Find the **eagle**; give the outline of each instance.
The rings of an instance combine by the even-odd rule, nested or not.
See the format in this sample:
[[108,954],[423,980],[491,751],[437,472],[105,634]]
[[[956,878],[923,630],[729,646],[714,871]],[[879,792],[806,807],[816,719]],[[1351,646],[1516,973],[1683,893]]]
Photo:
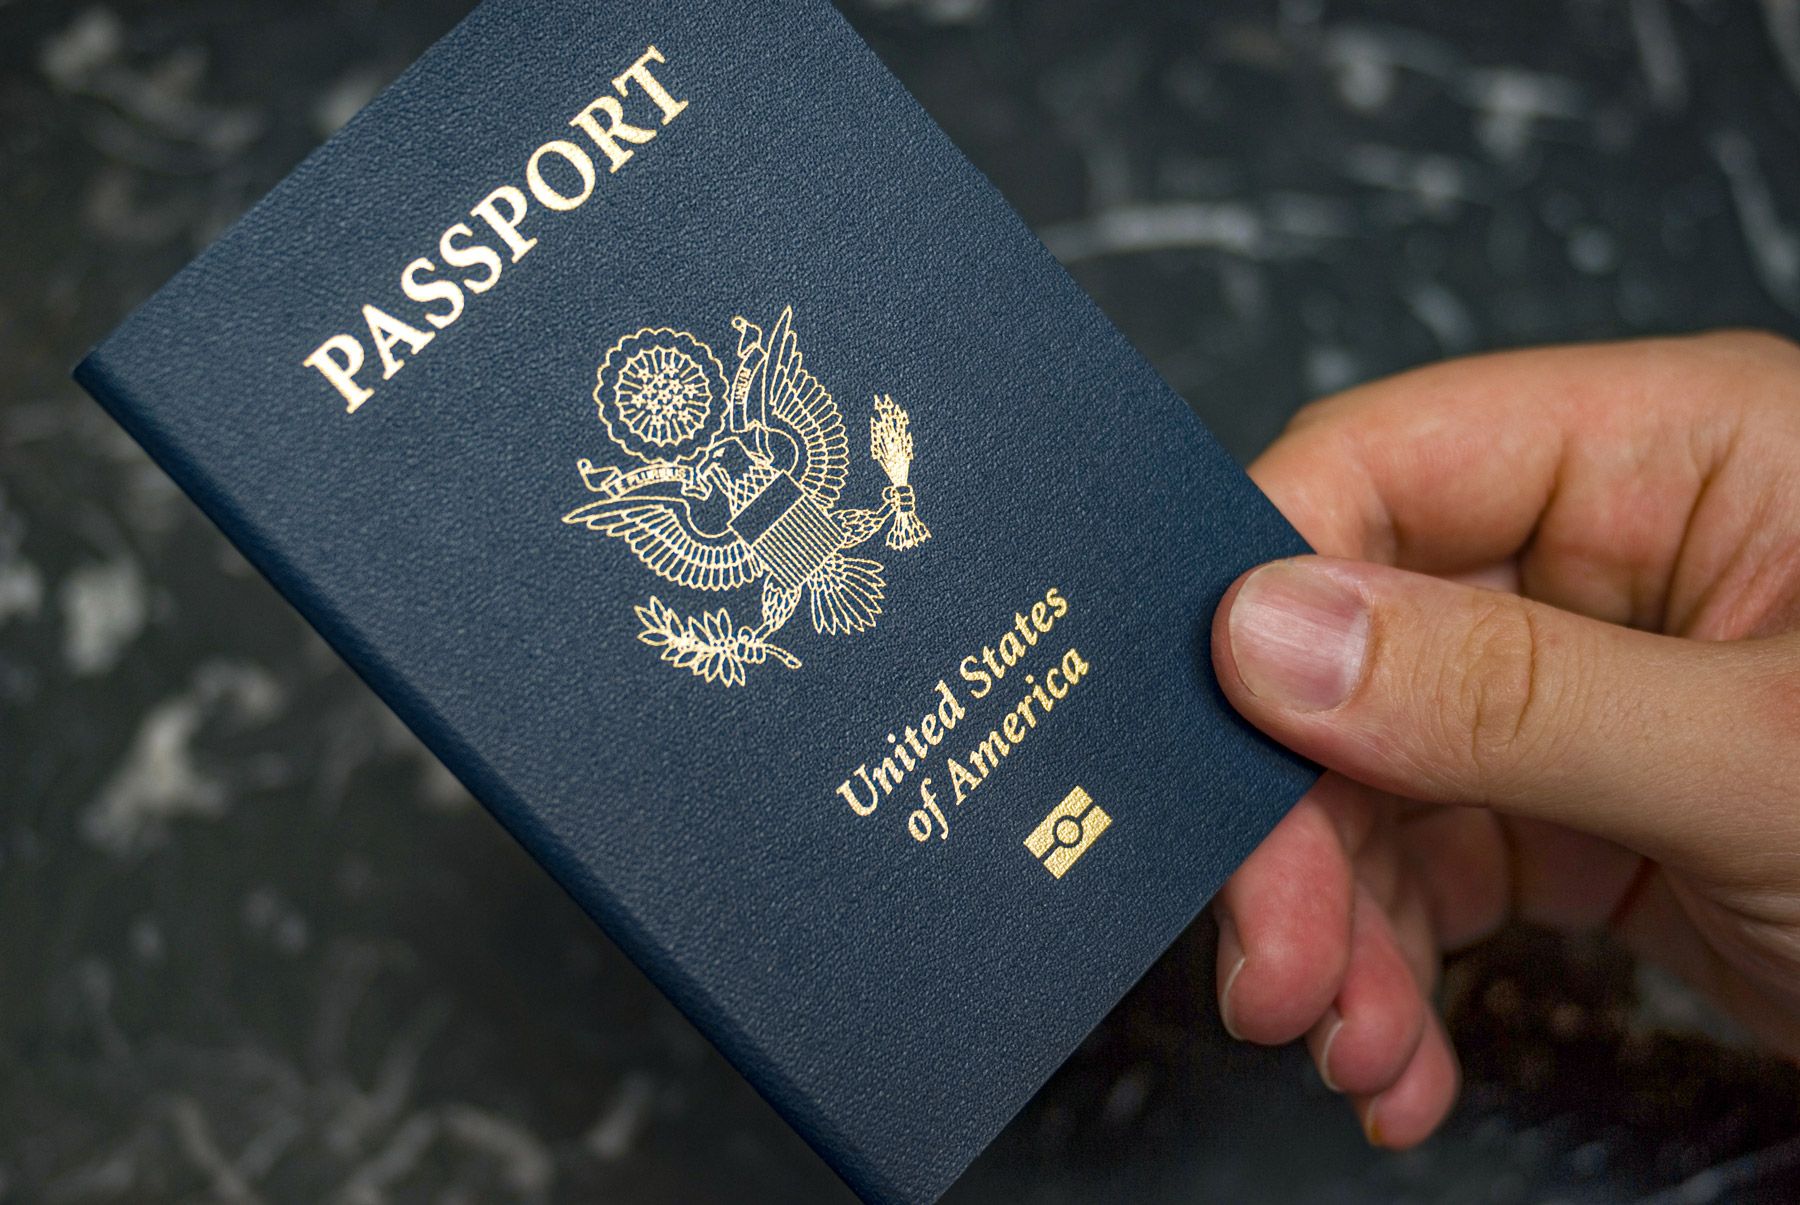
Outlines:
[[[775,633],[806,599],[813,628],[822,635],[859,632],[875,625],[886,585],[882,563],[849,553],[881,530],[890,515],[912,507],[903,464],[882,455],[881,423],[898,421],[906,461],[912,453],[904,415],[889,399],[878,399],[873,450],[891,479],[881,509],[837,509],[849,466],[846,426],[834,398],[806,367],[794,333],[792,307],[785,309],[768,332],[740,316],[731,320],[738,337],[738,368],[727,391],[725,423],[703,448],[679,460],[653,460],[629,475],[608,469],[597,486],[589,462],[582,463],[589,487],[604,496],[566,513],[563,520],[624,541],[647,568],[680,587],[711,592],[734,590],[761,581],[761,639]],[[929,536],[920,524],[913,544]]]

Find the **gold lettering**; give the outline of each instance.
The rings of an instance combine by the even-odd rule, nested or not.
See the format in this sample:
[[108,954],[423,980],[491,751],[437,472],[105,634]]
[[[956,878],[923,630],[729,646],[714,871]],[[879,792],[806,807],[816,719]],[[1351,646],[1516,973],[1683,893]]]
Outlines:
[[[871,786],[870,797],[866,804],[862,801],[850,780],[846,779],[837,789],[856,815],[865,816],[872,814],[877,808],[879,801]],[[859,767],[858,772],[862,777],[864,782],[868,782],[866,765]]]
[[[538,243],[537,239],[524,240],[516,230],[528,211],[528,205],[523,193],[511,184],[496,189],[471,211],[471,215],[480,218],[489,225],[510,249],[512,262],[516,263]],[[510,216],[502,217],[498,208],[504,203]]]
[[404,365],[405,361],[396,357],[393,353],[394,346],[404,343],[412,354],[416,354],[436,337],[434,333],[420,330],[371,305],[364,305],[363,315],[384,367],[383,379],[391,379]]
[[891,794],[904,779],[904,771],[896,765],[893,758],[889,757],[882,760],[875,769],[874,776],[876,782],[881,787],[883,794]]
[[939,839],[947,839],[947,821],[936,800],[935,793],[930,790],[931,778],[925,778],[920,785],[921,807],[913,811],[908,818],[908,830],[916,841],[922,842],[928,839],[932,831],[931,820],[936,819]]
[[[566,213],[586,205],[597,189],[597,161],[576,141],[556,137],[539,145],[524,164],[523,188],[510,182],[497,187],[468,212],[493,232],[492,245],[479,239],[470,223],[457,223],[440,232],[436,260],[416,257],[400,273],[400,291],[419,306],[428,329],[414,326],[373,305],[363,305],[363,316],[384,367],[383,380],[392,378],[406,362],[394,353],[402,345],[416,355],[436,334],[463,318],[470,294],[483,295],[497,284],[507,264],[520,262],[540,241],[520,230],[534,203],[546,211]],[[665,127],[689,107],[689,100],[678,98],[652,70],[669,62],[656,45],[651,45],[609,83],[614,95],[600,95],[568,121],[571,128],[578,129],[605,153],[609,172],[615,172],[634,155],[634,149],[657,138],[661,128],[638,125],[625,118],[629,107],[641,121],[650,115],[639,96],[651,102]],[[375,393],[355,379],[366,362],[367,345],[348,333],[331,336],[301,363],[316,371],[343,397],[352,413]],[[952,696],[946,696],[952,710],[961,710]],[[567,168],[554,167],[552,159],[562,160]],[[436,263],[447,265],[440,276]]]
[[946,755],[943,764],[953,799],[940,807],[933,777],[919,777],[929,767],[932,752],[969,714],[948,679],[938,679],[933,706],[915,722],[886,733],[885,757],[872,770],[866,763],[840,785],[836,791],[857,815],[867,815],[906,781],[918,782],[918,800],[907,816],[906,828],[915,841],[925,843],[934,835],[947,840],[947,812],[959,806],[1015,752],[1029,733],[1048,726],[1052,712],[1091,671],[1091,664],[1072,646],[1044,667],[1022,668],[1041,640],[1071,608],[1059,589],[1051,587],[1039,601],[1013,613],[1012,623],[993,644],[962,658],[957,671],[975,699],[985,699],[1015,667],[1024,681],[1009,710],[994,716],[993,725],[964,755]]
[[373,395],[373,390],[360,386],[354,379],[356,373],[361,370],[365,360],[365,352],[359,340],[349,334],[339,334],[331,337],[302,362],[304,366],[316,369],[340,394],[346,401],[347,412],[353,413]]
[[465,224],[456,224],[447,229],[440,238],[439,251],[441,258],[450,266],[460,268],[483,266],[488,270],[485,278],[463,278],[462,283],[470,292],[484,294],[496,284],[502,273],[502,262],[499,254],[485,244],[475,243],[466,247],[457,245],[456,238],[473,239],[473,230]]
[[[937,710],[937,716],[946,732],[953,729],[958,721],[965,716],[966,711],[947,682],[941,679],[938,685],[940,700]],[[932,743],[938,743],[933,738]]]
[[[1010,752],[1009,741],[1016,743],[1019,738],[1010,736],[1004,739],[999,732],[991,730],[970,754],[970,761],[985,779]],[[1009,712],[1007,720],[1017,720]]]
[[951,780],[956,792],[954,801],[958,806],[980,784],[981,778],[973,774],[959,763],[955,756],[947,758],[946,767],[951,775]]
[[[657,130],[636,126],[625,121],[623,107],[616,98],[601,95],[571,121],[571,125],[579,128],[605,153],[609,161],[609,173],[615,172],[633,156],[634,152],[619,145],[619,139],[638,145],[646,144],[657,136]],[[596,111],[604,113],[609,121],[604,127],[593,117]]]
[[921,809],[916,809],[908,815],[908,832],[918,842],[926,842],[930,836],[930,822],[928,814]]
[[[590,198],[595,188],[596,178],[594,165],[590,157],[575,144],[562,140],[554,140],[539,147],[532,155],[527,166],[527,182],[533,196],[548,209],[565,213],[577,209]],[[551,154],[559,156],[574,168],[583,185],[581,193],[574,196],[566,196],[556,191],[543,177],[542,164],[544,157]]]
[[[960,676],[972,685],[971,696],[978,700],[985,698],[993,687],[993,677],[987,672],[980,668],[980,664],[974,654],[964,658],[959,667]],[[992,650],[983,650],[991,656]]]
[[680,113],[689,106],[686,100],[677,100],[651,73],[648,65],[651,61],[662,65],[667,61],[655,45],[650,45],[642,56],[628,69],[613,79],[612,86],[622,96],[628,95],[627,81],[636,82],[658,107],[662,114],[662,124],[667,125]]
[[420,258],[408,265],[402,276],[402,291],[411,300],[425,306],[437,300],[449,305],[447,312],[435,313],[427,311],[426,320],[440,331],[455,322],[464,312],[465,304],[463,292],[455,283],[447,280],[436,280],[421,284],[417,278],[421,273],[437,271],[435,265],[428,259]]

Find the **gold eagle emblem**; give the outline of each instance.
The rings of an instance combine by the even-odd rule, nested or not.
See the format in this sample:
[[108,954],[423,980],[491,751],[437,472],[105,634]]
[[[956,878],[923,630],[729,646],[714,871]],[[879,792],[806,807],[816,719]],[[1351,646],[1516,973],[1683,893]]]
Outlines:
[[799,669],[801,660],[772,640],[805,602],[814,631],[827,636],[855,633],[875,626],[887,585],[882,563],[850,553],[886,529],[885,546],[897,552],[915,548],[932,535],[918,515],[910,475],[914,451],[909,415],[887,395],[876,395],[870,422],[870,454],[886,476],[879,507],[859,509],[838,506],[851,467],[846,426],[833,396],[806,367],[795,336],[791,306],[767,330],[736,316],[737,364],[729,380],[711,348],[690,332],[663,327],[641,329],[615,342],[599,366],[593,398],[610,441],[637,463],[627,469],[582,458],[577,467],[592,499],[563,515],[563,521],[622,540],[645,566],[677,588],[724,593],[760,582],[760,621],[738,626],[725,607],[684,616],[654,595],[636,608],[642,642],[660,650],[661,659],[713,683],[742,685],[749,667],[772,660]]

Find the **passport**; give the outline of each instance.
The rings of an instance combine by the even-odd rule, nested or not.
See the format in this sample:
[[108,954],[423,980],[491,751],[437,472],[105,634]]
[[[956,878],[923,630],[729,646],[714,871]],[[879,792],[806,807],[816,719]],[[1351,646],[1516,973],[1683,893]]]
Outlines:
[[1297,535],[833,10],[819,0],[488,0],[94,351],[75,375],[347,661],[853,1188],[872,1203],[935,1199],[1194,917],[1315,775],[1230,712],[1209,669],[1209,620],[1228,583],[1252,564],[1305,551]]

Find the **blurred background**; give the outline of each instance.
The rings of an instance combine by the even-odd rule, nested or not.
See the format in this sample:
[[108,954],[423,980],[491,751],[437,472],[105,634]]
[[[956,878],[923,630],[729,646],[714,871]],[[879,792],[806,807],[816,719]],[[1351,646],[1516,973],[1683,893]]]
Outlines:
[[[460,17],[466,0],[108,0],[0,0],[0,950],[0,1201],[848,1202],[832,1176],[66,377],[76,358]],[[1751,324],[1794,332],[1800,321],[1800,0],[1217,0],[845,0],[849,19],[1232,450],[1246,460],[1310,397],[1441,356],[1528,343]],[[1513,932],[1459,959],[1444,992],[1468,1087],[1443,1137],[1407,1156],[1375,1154],[1297,1051],[1248,1051],[1224,1039],[1212,1007],[1210,922],[1203,922],[1129,997],[958,1185],[951,1202],[1676,1202],[1800,1200],[1800,1072],[1754,1052],[1668,980],[1634,968],[1604,943]]]

